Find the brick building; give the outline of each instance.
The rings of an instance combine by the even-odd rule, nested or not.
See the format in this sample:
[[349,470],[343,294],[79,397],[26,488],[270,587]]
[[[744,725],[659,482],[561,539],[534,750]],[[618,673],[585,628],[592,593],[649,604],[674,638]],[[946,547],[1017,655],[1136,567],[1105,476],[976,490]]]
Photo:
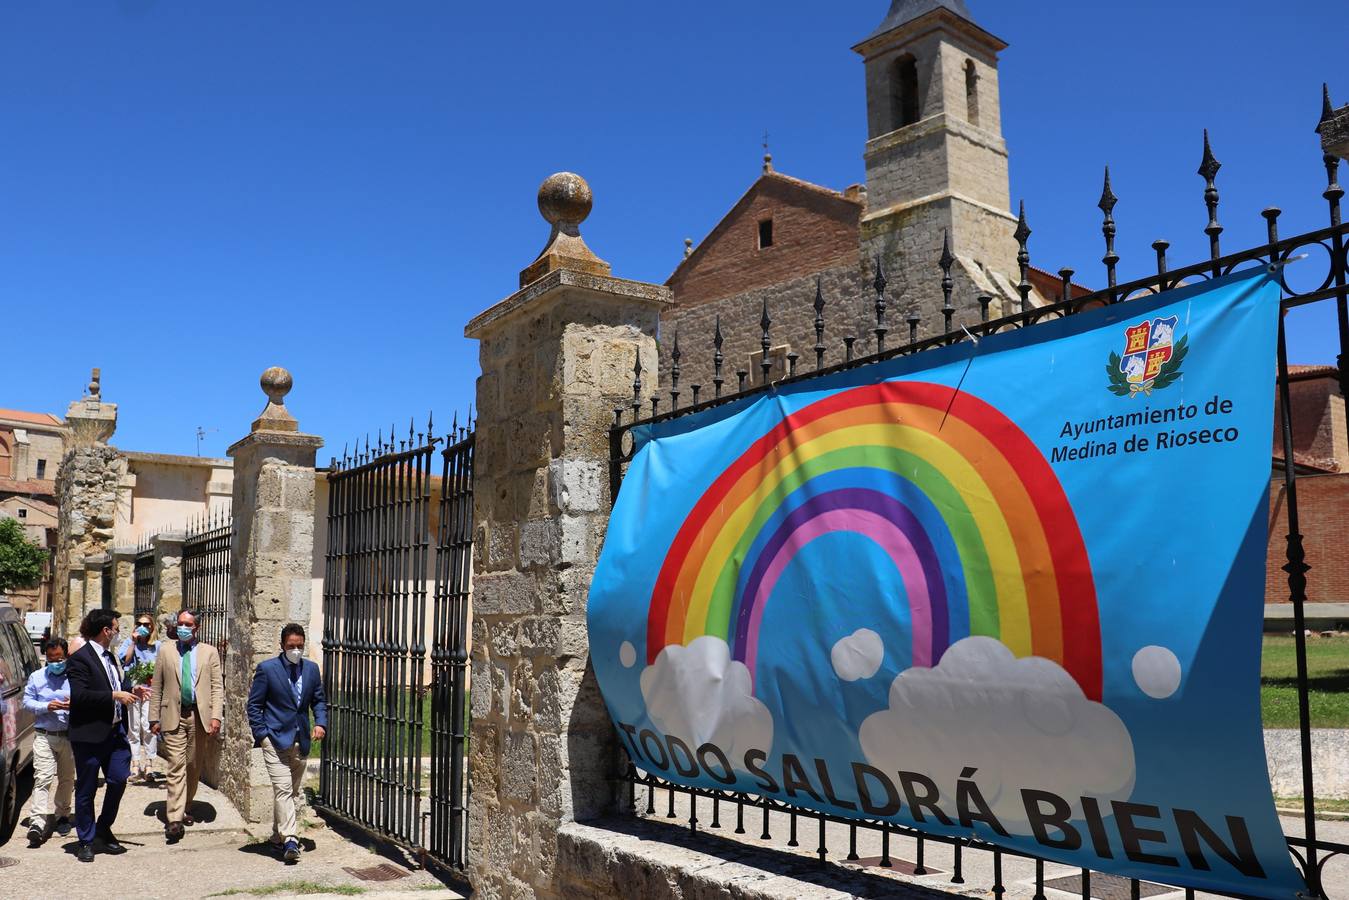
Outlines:
[[[69,431],[62,419],[51,414],[0,408],[0,518],[14,518],[22,525],[27,536],[40,546],[50,549],[55,543],[56,515],[55,479]],[[33,588],[13,591],[9,598],[18,609],[47,609],[50,603],[52,571],[49,565],[40,583]]]
[[[1331,366],[1290,366],[1289,381],[1294,465],[1297,472],[1298,507],[1306,557],[1312,567],[1307,574],[1307,597],[1312,602],[1349,604],[1349,427],[1346,422],[1346,404],[1340,388],[1338,370]],[[1284,480],[1285,453],[1279,424],[1281,411],[1276,399],[1266,593],[1268,604],[1288,604],[1287,574],[1280,569],[1286,560],[1287,508]],[[1313,622],[1317,628],[1340,624],[1349,625],[1349,614]]]

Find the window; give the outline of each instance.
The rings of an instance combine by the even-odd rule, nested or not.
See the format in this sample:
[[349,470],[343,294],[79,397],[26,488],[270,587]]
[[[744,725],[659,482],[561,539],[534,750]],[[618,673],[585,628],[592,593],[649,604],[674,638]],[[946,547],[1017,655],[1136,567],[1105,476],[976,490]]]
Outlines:
[[758,229],[758,247],[762,249],[772,246],[773,242],[773,220],[770,218],[759,222]]
[[965,67],[965,77],[967,112],[967,120],[976,127],[979,123],[978,82],[979,77],[973,60],[967,60]]
[[47,462],[45,459],[38,459],[36,463],[36,479],[45,479],[46,466]]
[[895,60],[892,71],[892,112],[894,129],[916,123],[920,117],[920,101],[916,60],[912,55],[906,54]]
[[22,519],[26,519],[28,510],[24,508],[19,508],[17,511],[17,518]]

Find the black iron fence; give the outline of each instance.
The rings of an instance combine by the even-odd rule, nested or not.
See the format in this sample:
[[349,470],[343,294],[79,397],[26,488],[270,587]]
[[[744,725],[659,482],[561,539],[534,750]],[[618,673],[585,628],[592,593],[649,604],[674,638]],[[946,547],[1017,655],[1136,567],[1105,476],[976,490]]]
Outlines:
[[[429,421],[426,430],[401,440],[383,438],[331,463],[323,619],[324,682],[329,704],[330,737],[323,742],[317,807],[427,859],[458,868],[464,865],[465,726],[468,586],[472,547],[472,431],[455,425],[446,437],[435,437]],[[431,616],[427,617],[427,591],[432,597]]]
[[146,614],[154,615],[156,608],[155,585],[155,553],[153,548],[147,541],[139,547],[134,560],[133,575],[134,598],[133,605],[133,615],[138,616]]
[[[1073,289],[1073,270],[1060,269],[1061,290],[1059,301],[1037,306],[1031,300],[1029,236],[1023,204],[1015,234],[1020,272],[1018,311],[989,322],[990,297],[976,297],[983,321],[953,330],[953,259],[948,246],[932,267],[944,295],[943,333],[918,341],[919,317],[908,315],[909,343],[885,350],[887,296],[881,259],[875,264],[876,354],[854,358],[852,337],[843,337],[840,356],[831,356],[824,339],[827,302],[820,291],[800,301],[814,308],[816,337],[812,371],[797,373],[798,355],[788,355],[786,374],[770,383],[771,311],[765,304],[761,318],[762,374],[736,371],[737,391],[724,392],[721,324],[707,337],[713,374],[713,399],[698,401],[703,385],[690,386],[694,404],[679,407],[681,350],[676,340],[670,350],[669,412],[659,412],[663,397],[653,395],[645,409],[640,357],[634,365],[633,402],[616,410],[610,435],[612,495],[617,496],[626,466],[634,453],[631,429],[707,410],[789,384],[804,382],[831,374],[1072,315],[1091,308],[1123,302],[1254,266],[1274,266],[1281,286],[1283,311],[1314,303],[1334,303],[1339,337],[1338,376],[1342,395],[1349,395],[1349,227],[1343,223],[1337,157],[1323,156],[1329,225],[1288,239],[1279,235],[1279,208],[1264,209],[1267,243],[1237,252],[1223,253],[1220,242],[1218,164],[1205,133],[1200,175],[1203,180],[1210,258],[1182,267],[1169,266],[1166,240],[1154,241],[1156,273],[1128,283],[1118,284],[1114,195],[1107,168],[1099,206],[1103,215],[1105,288],[1082,295]],[[1307,560],[1299,520],[1293,433],[1294,407],[1290,402],[1287,342],[1281,317],[1278,335],[1278,424],[1282,440],[1282,470],[1288,526],[1285,570],[1294,617],[1304,836],[1286,838],[1311,897],[1326,897],[1322,874],[1329,859],[1349,853],[1349,845],[1318,840],[1312,756],[1306,635],[1306,574],[1316,560]],[[918,874],[922,873],[924,841],[954,845],[954,883],[962,883],[961,850],[974,849],[994,854],[994,896],[1002,896],[1002,857],[1023,855],[974,840],[933,836],[891,824],[841,819],[751,795],[683,787],[629,767],[624,779],[633,787],[646,787],[648,813],[654,812],[656,791],[669,792],[669,816],[673,816],[675,794],[688,796],[690,828],[698,828],[697,798],[711,801],[711,828],[719,828],[722,805],[735,809],[736,833],[743,833],[746,811],[762,810],[764,826],[762,840],[770,840],[769,813],[785,813],[791,821],[789,846],[797,846],[797,819],[817,821],[820,837],[818,855],[822,865],[830,854],[825,844],[826,822],[846,823],[852,836],[849,859],[856,859],[855,836],[859,828],[880,832],[887,848],[890,836],[907,836],[917,840]],[[1044,897],[1044,861],[1036,859],[1036,897]],[[1091,872],[1083,870],[1080,883],[1084,900],[1090,897]],[[1294,284],[1290,284],[1286,265],[1304,258]],[[1140,881],[1130,882],[1131,897],[1139,897]]]
[[114,610],[114,592],[115,570],[113,562],[109,559],[103,563],[101,570],[101,610]]
[[229,510],[225,509],[210,513],[192,522],[186,531],[181,567],[183,606],[196,612],[199,640],[214,645],[223,661],[228,651],[228,625],[231,607],[230,598],[231,548],[233,536],[233,520]]

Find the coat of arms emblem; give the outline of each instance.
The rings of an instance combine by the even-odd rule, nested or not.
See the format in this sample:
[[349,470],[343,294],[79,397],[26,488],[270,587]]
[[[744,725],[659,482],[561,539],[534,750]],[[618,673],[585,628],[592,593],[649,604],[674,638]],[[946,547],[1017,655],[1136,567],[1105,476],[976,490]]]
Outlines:
[[1188,335],[1175,339],[1175,330],[1178,324],[1177,315],[1146,320],[1125,328],[1125,345],[1123,354],[1111,352],[1106,368],[1109,379],[1108,389],[1116,395],[1134,397],[1167,387],[1182,375],[1181,365],[1188,351]]

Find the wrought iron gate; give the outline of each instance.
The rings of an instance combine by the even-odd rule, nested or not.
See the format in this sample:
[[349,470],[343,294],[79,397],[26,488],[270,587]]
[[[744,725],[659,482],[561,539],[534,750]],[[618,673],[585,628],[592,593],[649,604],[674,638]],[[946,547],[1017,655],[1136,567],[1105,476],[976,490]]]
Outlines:
[[230,575],[233,520],[228,509],[211,514],[190,526],[183,546],[182,569],[182,583],[184,607],[195,611],[199,628],[199,639],[215,646],[223,662],[228,650],[228,626],[230,610]]
[[[334,461],[330,472],[323,620],[324,681],[329,703],[330,736],[323,744],[318,805],[324,811],[406,848],[421,858],[460,868],[464,865],[465,727],[468,585],[472,548],[472,431],[454,426],[447,437],[433,437],[430,421],[426,431],[397,442],[391,437]],[[427,619],[428,590],[433,600]]]
[[147,544],[139,549],[134,561],[133,574],[134,601],[133,612],[136,617],[145,614],[154,615],[156,605],[155,590],[155,571],[154,548]]

